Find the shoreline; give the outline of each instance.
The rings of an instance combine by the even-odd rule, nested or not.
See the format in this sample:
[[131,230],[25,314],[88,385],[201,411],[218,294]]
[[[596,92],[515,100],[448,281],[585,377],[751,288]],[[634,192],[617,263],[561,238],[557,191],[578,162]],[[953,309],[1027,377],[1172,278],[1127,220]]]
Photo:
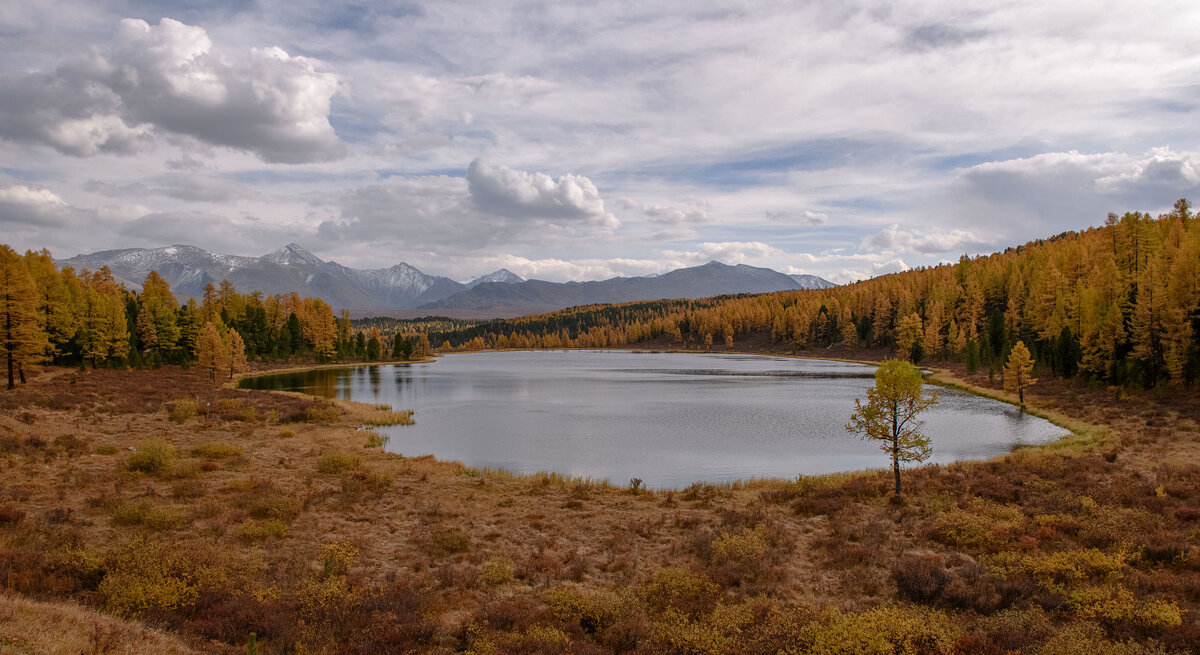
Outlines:
[[[629,348],[559,348],[555,349],[486,349],[447,353],[435,353],[431,357],[418,360],[321,364],[261,370],[239,374],[225,384],[226,389],[245,390],[238,386],[242,379],[289,373],[300,373],[318,370],[434,362],[445,354],[462,354],[512,352],[569,352],[573,351],[729,355],[824,361],[878,366],[882,361],[792,354],[726,350],[700,351],[683,349]],[[984,459],[957,460],[952,464],[996,461],[1020,453],[1041,450],[1056,452],[1067,450],[1085,451],[1111,436],[1108,428],[1076,420],[1054,411],[1026,404],[1022,411],[1066,430],[1068,434],[1040,444],[1015,446],[1008,452]],[[861,476],[889,469],[885,466],[881,467],[807,475],[801,473],[792,478],[767,477],[759,478],[752,477],[720,482],[698,480],[692,483],[719,488],[746,488],[794,484],[801,479],[819,479],[832,476]],[[925,366],[931,372],[922,376],[928,384],[961,391],[981,397],[1019,407],[1019,403],[1010,394],[976,385],[957,377],[947,369]],[[587,479],[623,489],[625,485],[615,484],[606,478],[595,479],[584,476],[569,476],[552,471],[521,473],[501,468],[468,465],[459,460],[442,460],[433,455],[421,455],[440,463],[460,466],[468,477],[486,478],[496,476],[520,479],[532,479],[550,475],[573,479]],[[260,390],[292,396],[319,400],[362,409],[375,409],[374,403],[319,396],[297,391],[273,390]],[[687,487],[653,487],[656,492],[681,491]],[[923,464],[906,470],[913,470],[930,466],[945,466],[949,464]]]

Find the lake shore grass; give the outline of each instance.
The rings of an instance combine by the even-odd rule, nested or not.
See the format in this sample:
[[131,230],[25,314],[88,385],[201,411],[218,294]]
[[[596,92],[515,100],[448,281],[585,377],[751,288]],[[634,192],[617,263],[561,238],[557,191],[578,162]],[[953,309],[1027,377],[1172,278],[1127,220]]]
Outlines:
[[[80,603],[112,623],[111,634],[160,625],[193,652],[243,654],[251,631],[263,652],[726,653],[831,652],[831,644],[870,640],[883,652],[901,652],[915,638],[931,653],[1002,652],[1194,653],[1200,631],[1200,528],[1200,402],[1185,390],[1115,394],[1074,381],[1044,379],[1027,394],[1032,409],[1108,432],[1088,443],[1024,449],[992,460],[907,469],[903,498],[891,501],[889,474],[873,471],[659,490],[551,474],[520,475],[364,448],[363,417],[392,408],[209,385],[200,374],[167,367],[157,371],[38,371],[27,386],[0,395],[0,466],[7,467],[0,503],[0,585],[12,594],[45,602],[34,611],[47,618],[63,603]],[[995,382],[950,364],[941,380],[998,394]],[[89,625],[63,622],[64,631],[88,640]],[[2,614],[0,638],[14,633],[11,614]]]

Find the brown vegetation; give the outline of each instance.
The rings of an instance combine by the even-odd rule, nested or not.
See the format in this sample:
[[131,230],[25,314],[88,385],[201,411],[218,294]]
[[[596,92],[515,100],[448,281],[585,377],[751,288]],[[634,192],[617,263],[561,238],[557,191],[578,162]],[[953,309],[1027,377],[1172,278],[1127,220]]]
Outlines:
[[[1027,403],[1040,410],[1100,426],[1062,445],[1022,450],[995,461],[910,470],[902,503],[889,502],[890,477],[883,472],[728,485],[697,484],[680,491],[637,490],[553,475],[517,476],[363,448],[363,423],[388,419],[390,408],[317,401],[293,395],[211,388],[198,376],[166,367],[157,371],[48,371],[26,386],[0,396],[0,465],[7,469],[0,504],[0,584],[11,593],[47,601],[74,600],[114,615],[165,627],[206,652],[242,653],[252,631],[262,652],[739,653],[1195,652],[1200,630],[1200,469],[1200,400],[1184,391],[1126,392],[1118,399],[1107,390],[1050,377],[1027,391]],[[988,387],[988,379],[956,369],[957,379]],[[175,411],[182,398],[193,400],[195,416]]]

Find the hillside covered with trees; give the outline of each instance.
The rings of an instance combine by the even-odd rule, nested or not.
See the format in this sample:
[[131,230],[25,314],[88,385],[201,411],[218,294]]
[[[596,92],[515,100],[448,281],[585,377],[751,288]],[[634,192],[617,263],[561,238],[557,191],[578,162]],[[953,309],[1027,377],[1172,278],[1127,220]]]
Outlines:
[[839,346],[846,349],[887,348],[915,361],[963,361],[971,373],[980,368],[997,373],[1016,341],[1028,343],[1041,367],[1061,376],[1085,375],[1104,383],[1151,387],[1160,384],[1193,384],[1200,375],[1200,227],[1186,200],[1179,200],[1173,212],[1156,217],[1137,212],[1109,216],[1103,226],[1043,239],[987,256],[960,259],[957,263],[917,269],[823,290],[580,307],[547,314],[484,323],[428,335],[433,343],[458,349],[606,347],[648,343],[737,347],[738,342],[767,334],[782,347],[812,353]]

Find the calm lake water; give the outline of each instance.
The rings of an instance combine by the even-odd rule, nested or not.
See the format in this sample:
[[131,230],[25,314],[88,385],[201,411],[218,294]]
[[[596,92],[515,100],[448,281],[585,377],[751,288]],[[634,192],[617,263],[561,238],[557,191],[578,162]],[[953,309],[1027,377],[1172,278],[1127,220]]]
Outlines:
[[[637,476],[653,487],[682,487],[697,481],[715,482],[756,477],[781,477],[886,467],[891,463],[878,447],[844,431],[856,398],[864,398],[873,381],[874,367],[849,363],[757,356],[606,351],[522,351],[447,355],[429,363],[329,369],[244,379],[242,387],[287,390],[415,410],[415,425],[377,429],[390,437],[387,449],[411,456],[427,454],[473,466],[499,467],[522,473],[545,471],[607,479],[622,485]],[[953,390],[927,387],[938,392],[941,402],[923,415],[934,448],[933,462],[989,458],[1021,445],[1055,440],[1067,432],[1043,419],[1023,414],[1014,406]]]

